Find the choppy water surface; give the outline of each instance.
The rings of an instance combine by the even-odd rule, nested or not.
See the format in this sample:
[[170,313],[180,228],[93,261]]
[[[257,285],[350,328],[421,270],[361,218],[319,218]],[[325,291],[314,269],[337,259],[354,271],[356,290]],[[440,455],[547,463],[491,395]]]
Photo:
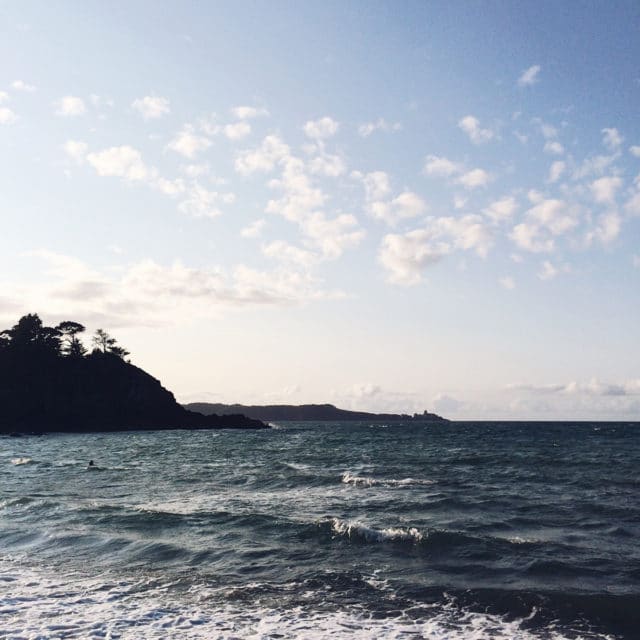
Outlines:
[[[264,432],[146,432],[0,439],[0,638],[476,638],[535,639],[640,638],[640,424],[508,424],[394,425],[290,423]],[[97,469],[87,470],[88,459],[96,461]]]

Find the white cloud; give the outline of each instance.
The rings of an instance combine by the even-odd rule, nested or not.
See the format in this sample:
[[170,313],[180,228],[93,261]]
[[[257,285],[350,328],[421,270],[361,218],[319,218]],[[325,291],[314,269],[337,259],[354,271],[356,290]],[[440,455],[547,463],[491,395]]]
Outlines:
[[455,182],[461,185],[468,190],[486,186],[492,180],[492,176],[486,171],[480,168],[475,168],[468,171],[463,164],[455,162],[440,156],[430,155],[426,157],[423,173],[429,176],[446,177],[458,176]]
[[269,112],[263,108],[259,108],[248,106],[238,106],[231,109],[232,115],[240,120],[251,119],[262,116],[268,116]]
[[224,133],[226,137],[232,140],[236,140],[241,139],[245,137],[251,133],[251,125],[247,122],[241,121],[236,123],[228,124],[223,128]]
[[82,141],[73,140],[69,140],[63,145],[63,149],[68,156],[76,162],[80,164],[84,161],[86,155],[88,150],[88,144]]
[[469,115],[462,118],[458,123],[458,127],[468,135],[471,141],[475,144],[480,144],[490,141],[494,136],[494,132],[489,129],[484,129],[480,127],[480,123],[478,119],[471,115]]
[[242,229],[240,233],[242,237],[247,238],[255,238],[260,236],[267,222],[263,219],[259,219],[254,221],[250,224]]
[[455,209],[463,209],[466,205],[468,201],[467,197],[456,194],[453,198],[453,204]]
[[289,157],[290,149],[278,136],[272,135],[265,137],[259,148],[245,151],[239,153],[235,161],[235,168],[237,172],[244,175],[248,175],[257,171],[266,172],[272,171],[277,164]]
[[458,178],[457,182],[467,189],[473,189],[486,186],[491,180],[491,175],[484,170],[479,168],[475,168],[463,174]]
[[629,198],[625,204],[625,210],[630,214],[636,216],[640,216],[640,191],[638,191]]
[[426,159],[423,171],[426,175],[441,177],[449,177],[457,174],[463,172],[463,166],[444,157],[429,155]]
[[565,171],[566,166],[565,162],[559,160],[553,162],[550,168],[548,182],[553,183],[557,182]]
[[423,229],[418,229],[402,235],[392,234],[384,235],[378,257],[381,263],[388,273],[388,280],[393,283],[405,286],[415,285],[421,282],[423,270],[428,266],[437,262],[451,250],[446,243],[433,243],[429,233]]
[[346,170],[346,166],[344,160],[340,157],[341,156],[323,153],[309,160],[309,169],[312,174],[319,175],[323,175],[327,177],[337,177],[344,174]]
[[383,118],[379,118],[378,120],[361,124],[358,128],[359,135],[366,138],[376,131],[389,132],[395,132],[401,130],[402,126],[400,122],[389,123]]
[[529,138],[528,135],[522,133],[518,131],[514,131],[513,134],[520,143],[524,145],[527,144]]
[[394,225],[399,221],[403,219],[412,218],[420,215],[426,211],[426,204],[422,198],[413,192],[406,191],[401,193],[395,198],[389,201],[373,201],[369,203],[368,208],[369,213],[375,218],[385,221],[388,225]]
[[283,161],[284,166],[281,178],[270,181],[269,186],[283,192],[282,197],[278,199],[273,199],[268,202],[266,212],[280,215],[292,222],[300,223],[308,216],[322,208],[327,198],[323,191],[315,186],[305,171],[304,163],[300,160],[288,155]]
[[304,126],[304,131],[307,136],[314,139],[325,139],[334,136],[337,132],[339,127],[339,123],[330,117],[324,117],[314,121],[308,121]]
[[8,101],[9,97],[9,95],[8,93],[4,91],[0,91],[0,104],[2,104],[4,102]]
[[239,264],[226,270],[218,267],[204,268],[192,268],[179,261],[164,265],[151,260],[142,260],[132,264],[99,271],[74,258],[43,251],[31,255],[46,261],[49,267],[44,275],[49,279],[41,284],[15,286],[6,292],[10,300],[19,300],[16,308],[26,313],[35,308],[46,308],[49,317],[65,319],[71,316],[87,325],[108,325],[113,329],[136,326],[183,325],[199,318],[213,318],[226,309],[249,306],[286,306],[312,300],[341,297],[342,292],[323,290],[321,282],[304,271],[290,266],[261,271]]
[[527,193],[527,197],[529,201],[533,204],[537,204],[544,200],[544,194],[536,189],[530,189]]
[[511,239],[522,249],[532,252],[551,252],[555,246],[554,237],[563,235],[577,226],[576,210],[563,201],[556,199],[536,199],[534,206],[526,212],[526,221],[515,226],[510,235]]
[[522,249],[532,252],[549,252],[553,249],[554,245],[553,239],[546,236],[543,237],[540,227],[534,224],[526,223],[520,223],[514,227],[510,236],[515,243]]
[[178,209],[183,213],[198,218],[213,218],[219,216],[222,212],[219,208],[219,203],[224,197],[218,192],[209,190],[199,184],[195,183],[188,189],[186,198],[178,205]]
[[160,96],[146,96],[143,98],[139,98],[133,101],[131,106],[142,115],[145,120],[150,119],[156,119],[170,113],[170,103],[168,99]]
[[367,200],[372,201],[380,200],[385,198],[391,193],[391,189],[389,177],[387,173],[382,171],[374,171],[364,175],[363,180],[365,188],[365,192]]
[[493,242],[491,233],[480,216],[474,215],[460,217],[441,217],[428,219],[424,228],[412,230],[404,234],[389,234],[383,237],[378,256],[380,262],[388,272],[388,280],[393,283],[408,286],[418,284],[422,279],[422,273],[427,268],[455,250],[472,250],[482,257],[486,256]]
[[191,178],[197,178],[206,175],[210,172],[210,166],[205,163],[201,164],[191,164],[181,167],[181,171],[187,176]]
[[483,213],[495,223],[500,223],[510,219],[513,215],[517,208],[517,203],[514,197],[510,196],[506,196],[491,203],[488,207],[483,210]]
[[426,211],[426,204],[422,198],[413,192],[408,191],[404,191],[391,201],[391,206],[398,218],[412,218],[420,215]]
[[593,175],[598,175],[603,173],[616,159],[616,155],[607,156],[603,155],[597,155],[595,156],[587,157],[573,173],[573,178],[577,180]]
[[364,175],[358,173],[352,174],[361,179],[365,188],[366,211],[374,218],[381,220],[392,226],[401,220],[419,216],[427,210],[427,205],[421,197],[412,191],[405,190],[392,199],[391,195],[392,191],[388,174],[382,171],[375,171]]
[[640,146],[636,145],[629,147],[629,152],[634,156],[640,158]]
[[36,87],[21,80],[16,80],[10,85],[14,90],[19,91],[31,93],[36,91]]
[[511,290],[515,289],[516,285],[514,279],[510,276],[506,276],[499,279],[499,282],[502,287],[508,290]]
[[55,103],[57,115],[68,117],[79,116],[85,114],[86,110],[85,103],[81,98],[74,96],[65,96]]
[[541,266],[541,269],[538,273],[538,277],[542,280],[550,280],[554,278],[558,275],[559,271],[552,263],[548,261],[544,261]]
[[178,195],[184,192],[186,188],[185,185],[184,180],[180,178],[173,180],[166,179],[161,177],[158,177],[149,185],[154,187],[166,195],[173,197]]
[[541,65],[534,65],[523,71],[518,80],[518,85],[522,87],[527,86],[531,86],[539,81],[538,77],[541,70]]
[[0,107],[0,125],[8,125],[14,123],[17,119],[16,114],[10,109],[6,107]]
[[617,383],[604,382],[596,378],[593,378],[587,382],[572,381],[560,384],[513,384],[507,385],[507,390],[521,391],[538,394],[559,394],[568,396],[577,395],[600,396],[608,396],[612,397],[621,396],[631,396],[640,394],[640,380],[636,379],[632,379]]
[[168,148],[186,157],[191,159],[200,152],[205,150],[211,146],[211,141],[207,138],[196,134],[192,125],[185,125],[169,144]]
[[310,251],[296,247],[284,241],[275,241],[262,247],[262,251],[265,256],[283,263],[289,263],[307,268],[313,265],[317,260],[317,256]]
[[304,233],[322,252],[324,258],[331,259],[336,259],[347,249],[357,246],[365,235],[363,230],[359,228],[357,219],[351,214],[342,214],[332,218],[327,218],[323,212],[314,212],[304,220],[301,226]]
[[603,128],[601,132],[602,132],[603,136],[603,143],[608,150],[612,152],[617,152],[622,144],[624,140],[616,128]]
[[614,202],[618,190],[622,185],[622,179],[616,176],[601,177],[590,184],[590,189],[596,202],[606,204],[610,204]]
[[576,226],[577,222],[576,218],[573,212],[566,202],[556,199],[545,199],[540,202],[530,209],[527,213],[528,218],[534,221],[543,227],[547,229],[554,235],[561,235],[565,233]]
[[472,250],[482,257],[486,257],[493,243],[493,235],[480,215],[466,215],[461,217],[444,217],[434,218],[429,221],[427,227],[438,238],[446,237],[455,249]]
[[557,141],[547,141],[544,146],[544,152],[549,154],[556,155],[562,155],[564,152],[564,148],[562,144]]
[[96,153],[90,153],[85,157],[89,163],[96,171],[101,176],[108,176],[121,177],[131,181],[141,181],[146,180],[150,177],[152,173],[146,166],[143,161],[139,151],[128,145],[117,147],[112,147]]
[[595,228],[587,233],[586,238],[587,246],[595,239],[605,245],[609,244],[617,238],[620,232],[622,224],[621,218],[617,211],[613,210],[604,213],[599,216]]

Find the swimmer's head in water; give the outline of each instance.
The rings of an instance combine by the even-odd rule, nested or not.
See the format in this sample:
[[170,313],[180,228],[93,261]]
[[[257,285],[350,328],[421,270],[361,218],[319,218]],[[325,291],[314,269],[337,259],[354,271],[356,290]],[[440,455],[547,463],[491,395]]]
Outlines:
[[94,466],[94,461],[92,460],[90,460],[88,466]]

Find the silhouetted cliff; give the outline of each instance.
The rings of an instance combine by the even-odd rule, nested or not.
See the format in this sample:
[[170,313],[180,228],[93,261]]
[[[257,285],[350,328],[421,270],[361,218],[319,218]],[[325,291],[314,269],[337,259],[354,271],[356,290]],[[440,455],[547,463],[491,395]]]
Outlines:
[[364,421],[377,422],[410,421],[435,422],[445,423],[449,421],[438,415],[426,411],[422,414],[380,414],[339,409],[332,404],[282,405],[248,406],[236,404],[231,405],[210,403],[191,403],[184,406],[188,409],[197,411],[203,414],[213,414],[224,415],[234,413],[241,413],[250,417],[267,421],[283,420],[300,421]]
[[74,324],[74,333],[65,333],[59,328],[44,327],[36,315],[23,317],[12,329],[0,333],[0,433],[20,432],[124,430],[185,428],[194,429],[227,428],[265,428],[264,423],[239,415],[203,415],[186,409],[177,403],[172,393],[165,389],[158,380],[122,358],[128,353],[103,331],[93,342],[102,342],[88,356],[77,335],[84,328],[76,323],[66,323],[66,328]]

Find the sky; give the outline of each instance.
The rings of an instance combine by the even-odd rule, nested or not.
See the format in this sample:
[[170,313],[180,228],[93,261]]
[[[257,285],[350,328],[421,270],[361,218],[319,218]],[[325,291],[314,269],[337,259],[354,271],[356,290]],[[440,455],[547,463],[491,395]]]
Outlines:
[[98,326],[108,331],[131,352],[132,362],[154,375],[182,401],[238,402],[247,404],[327,402],[358,410],[420,412],[426,409],[457,419],[640,419],[640,5],[636,2],[273,2],[2,2],[0,15],[0,323],[10,328],[23,313],[36,312],[50,325],[70,318],[87,325],[87,341]]

